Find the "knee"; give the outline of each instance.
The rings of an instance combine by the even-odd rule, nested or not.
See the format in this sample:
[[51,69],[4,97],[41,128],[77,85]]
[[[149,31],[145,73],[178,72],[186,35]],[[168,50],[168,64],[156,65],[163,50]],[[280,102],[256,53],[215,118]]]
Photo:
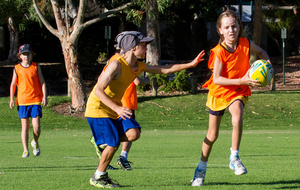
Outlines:
[[207,144],[213,144],[217,139],[219,134],[218,133],[214,133],[212,134],[207,134],[207,137],[206,135],[204,142],[205,140]]
[[130,131],[130,132],[126,134],[128,141],[134,141],[139,139],[140,137],[140,131],[138,130],[133,130],[135,131]]

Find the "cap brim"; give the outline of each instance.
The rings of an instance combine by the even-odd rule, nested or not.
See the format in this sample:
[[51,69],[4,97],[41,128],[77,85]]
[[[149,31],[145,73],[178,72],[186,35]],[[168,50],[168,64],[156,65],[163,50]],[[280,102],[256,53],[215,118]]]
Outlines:
[[155,38],[151,38],[145,37],[138,42],[146,42],[147,44],[152,42],[154,39]]

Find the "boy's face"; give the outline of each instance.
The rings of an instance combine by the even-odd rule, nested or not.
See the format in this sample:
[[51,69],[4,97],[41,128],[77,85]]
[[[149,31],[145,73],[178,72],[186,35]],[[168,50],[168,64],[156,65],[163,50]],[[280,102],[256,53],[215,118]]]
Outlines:
[[30,61],[32,57],[32,53],[28,52],[27,52],[20,54],[20,56],[21,60],[26,61]]
[[147,46],[146,42],[140,42],[136,47],[136,49],[135,54],[138,59],[145,59],[146,52],[147,50]]

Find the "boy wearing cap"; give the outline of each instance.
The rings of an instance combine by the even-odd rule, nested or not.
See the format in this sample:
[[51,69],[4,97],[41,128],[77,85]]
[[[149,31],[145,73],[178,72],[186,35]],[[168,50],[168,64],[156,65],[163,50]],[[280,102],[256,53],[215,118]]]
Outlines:
[[40,125],[40,118],[42,117],[42,113],[41,102],[45,107],[47,104],[46,85],[44,80],[40,66],[36,63],[31,61],[34,55],[35,55],[31,48],[29,44],[23,44],[19,48],[18,58],[22,61],[14,67],[12,79],[10,87],[10,108],[13,109],[14,107],[14,97],[16,88],[17,86],[17,95],[16,100],[17,108],[22,127],[21,137],[24,151],[23,152],[22,157],[29,157],[28,144],[29,134],[28,136],[29,128],[29,117],[33,118],[32,119],[33,133],[33,140],[31,141],[31,145],[33,148],[33,153],[36,157],[40,155],[40,150],[38,142],[39,137],[41,132]]
[[[136,86],[141,85],[149,84],[151,80],[147,77],[142,79],[138,77],[137,76],[134,80],[128,87],[125,91],[123,96],[121,100],[122,104],[122,106],[128,108],[132,111],[132,116],[131,116],[135,121],[135,112],[138,108],[138,103]],[[133,163],[129,161],[128,160],[128,155],[132,144],[131,140],[126,142],[122,142],[122,150],[120,155],[117,160],[117,163],[123,170],[128,171],[132,170],[130,163]],[[94,146],[96,150],[97,155],[100,159],[103,151],[107,144],[98,145],[96,144],[93,135],[91,138],[91,142]],[[115,55],[114,55],[109,59],[108,64],[112,61],[114,60],[118,60],[120,52],[120,47],[118,47],[118,44],[115,44]],[[109,165],[107,169],[108,170],[112,170],[117,169],[110,165]],[[116,41],[118,41],[117,38]]]
[[154,40],[152,38],[148,38],[136,31],[127,31],[119,34],[116,38],[118,45],[121,49],[120,57],[116,60],[112,61],[110,64],[106,65],[99,77],[97,83],[93,89],[88,99],[85,115],[89,124],[97,145],[103,144],[107,143],[107,147],[103,150],[99,164],[97,169],[90,180],[90,184],[97,187],[106,187],[104,188],[120,187],[118,183],[114,182],[108,177],[108,173],[106,171],[111,161],[121,142],[132,141],[139,139],[141,126],[132,118],[132,113],[130,109],[122,106],[121,100],[125,91],[130,84],[142,71],[159,74],[167,74],[194,67],[201,61],[203,61],[204,51],[201,51],[197,57],[192,62],[184,64],[180,64],[157,66],[146,65],[145,63],[138,61],[138,59],[144,59],[147,49],[146,45]]

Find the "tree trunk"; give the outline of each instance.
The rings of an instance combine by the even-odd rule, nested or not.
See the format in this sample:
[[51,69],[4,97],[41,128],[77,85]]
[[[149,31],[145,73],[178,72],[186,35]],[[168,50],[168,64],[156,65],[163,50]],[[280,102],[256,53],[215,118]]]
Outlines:
[[67,43],[69,42],[64,41],[63,43],[62,41],[62,48],[64,56],[66,70],[68,77],[68,84],[70,85],[71,91],[70,89],[72,101],[72,108],[76,111],[83,111],[85,110],[86,96],[84,88],[84,86],[81,74],[77,57],[78,54],[77,49],[77,45],[71,44]]
[[[252,40],[256,45],[260,46],[261,42],[261,39],[262,23],[261,17],[262,13],[262,1],[260,0],[255,0],[255,4],[254,19],[254,26]],[[253,63],[256,59],[257,61],[257,55],[253,52],[251,52],[250,57],[250,63]]]
[[151,64],[152,65],[160,65],[161,60],[161,56],[160,37],[159,16],[158,5],[156,0],[147,0],[146,3],[147,9],[146,26],[147,36],[150,37],[154,38],[153,42],[152,42],[146,47],[148,48],[147,53],[146,62]]
[[8,27],[10,38],[10,48],[8,57],[7,61],[13,64],[15,61],[16,63],[18,59],[17,57],[19,42],[19,30],[17,25],[13,22],[12,18],[9,18],[8,21]]

